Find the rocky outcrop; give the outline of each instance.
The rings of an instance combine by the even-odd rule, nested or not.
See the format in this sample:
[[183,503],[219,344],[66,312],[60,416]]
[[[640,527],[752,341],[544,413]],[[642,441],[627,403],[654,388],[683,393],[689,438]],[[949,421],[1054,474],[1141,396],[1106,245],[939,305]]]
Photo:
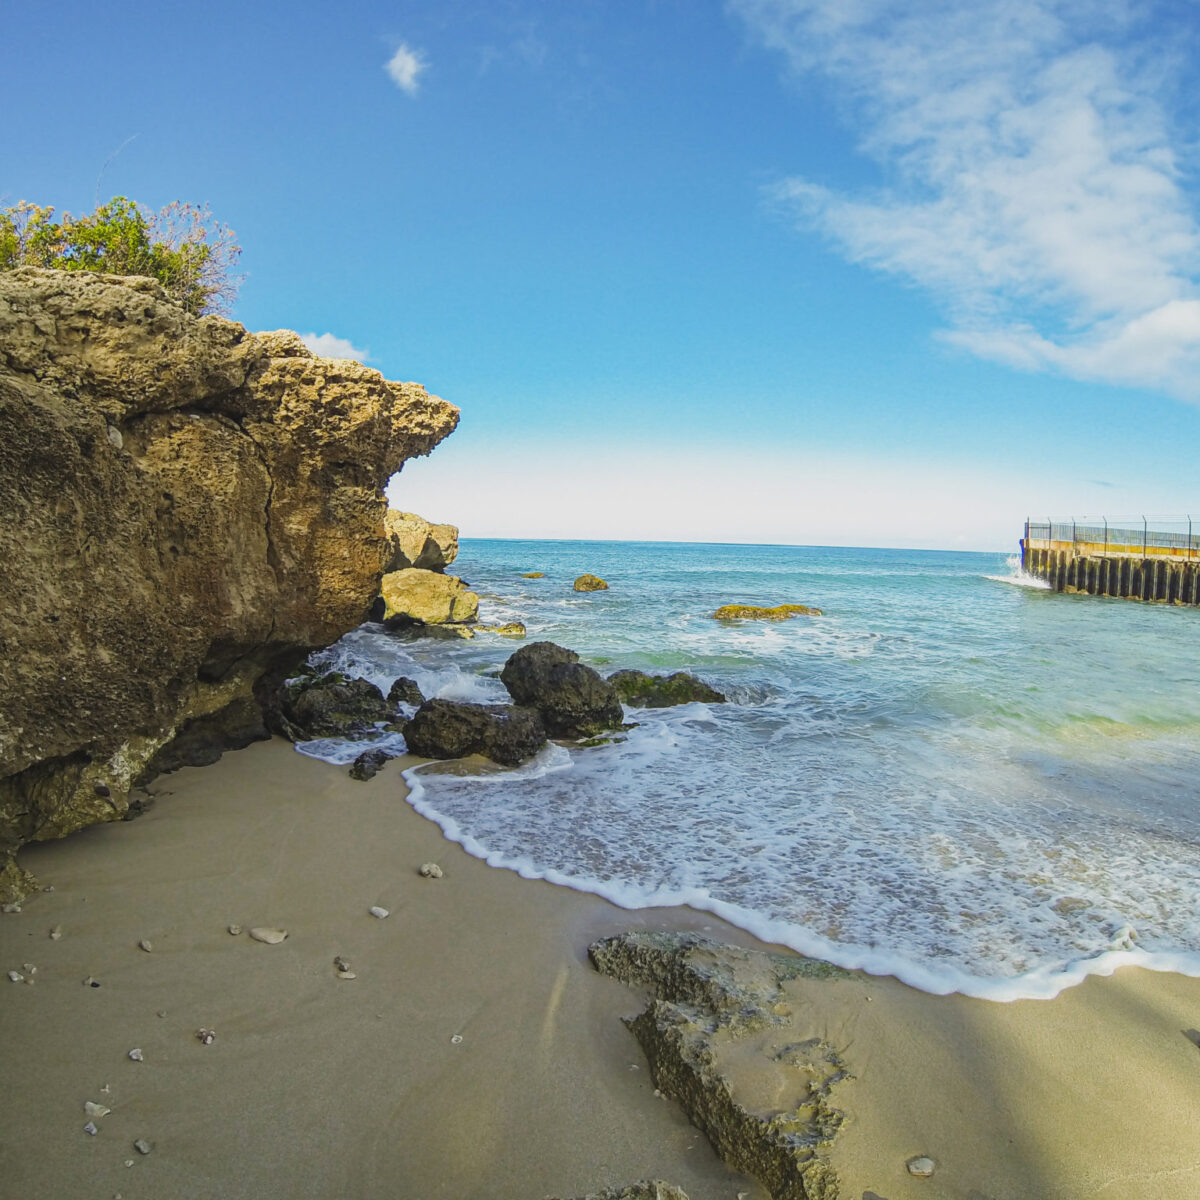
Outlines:
[[668,676],[654,675],[626,668],[608,676],[608,681],[623,702],[631,707],[656,708],[672,706],[694,702],[723,703],[727,697],[687,672],[676,672]]
[[736,604],[723,606],[711,615],[718,620],[738,620],[745,619],[768,620],[785,620],[799,615],[822,616],[822,609],[800,604],[785,604],[772,607],[763,607]]
[[435,699],[423,703],[404,728],[405,743],[411,753],[427,758],[450,759],[480,754],[502,765],[515,766],[533,757],[546,742],[546,729],[538,713],[533,709],[502,705],[486,705]]
[[393,706],[400,704],[412,706],[418,706],[425,702],[425,697],[416,681],[407,677],[399,677],[392,683],[387,696],[388,703]]
[[576,592],[589,592],[609,589],[609,584],[601,578],[586,572],[574,581],[573,588]]
[[452,525],[432,523],[415,514],[388,509],[385,519],[385,526],[388,543],[388,557],[384,567],[385,573],[411,568],[441,572],[454,561],[458,552],[458,528]]
[[457,410],[415,384],[396,384],[354,361],[315,358],[291,332],[255,334],[216,316],[190,317],[151,280],[23,269],[0,274],[0,657],[0,894],[13,895],[28,885],[10,860],[16,846],[124,815],[131,783],[190,736],[193,748],[212,753],[234,729],[238,740],[265,734],[258,702],[312,649],[328,644],[361,622],[378,590],[385,554],[383,486],[408,458],[428,453],[457,423]]
[[[792,1040],[784,983],[800,977],[824,978],[848,974],[829,965],[797,956],[773,955],[722,945],[699,935],[634,932],[597,942],[588,951],[597,970],[651,992],[648,1009],[627,1023],[648,1058],[656,1088],[677,1102],[730,1166],[760,1179],[775,1200],[837,1200],[838,1178],[827,1157],[844,1115],[829,1103],[830,1090],[849,1075],[838,1051],[818,1036]],[[757,1073],[771,1076],[758,1093],[783,1098],[784,1107],[765,1111],[739,1098],[734,1073],[722,1069],[730,1045],[759,1034]]]
[[479,597],[467,588],[461,579],[423,569],[409,568],[383,575],[379,601],[372,610],[372,617],[390,626],[463,624],[474,621],[478,613]]
[[287,682],[281,690],[279,700],[279,731],[295,742],[334,737],[354,740],[372,736],[378,723],[391,721],[395,707],[386,700],[379,688],[362,678],[350,678],[340,673],[332,672],[321,676],[305,675]]
[[550,736],[569,738],[587,737],[621,725],[623,718],[621,703],[614,689],[591,668],[580,662],[578,654],[549,642],[535,642],[516,651],[507,661],[500,678],[517,704],[535,708],[541,715]]
[[[682,1189],[661,1180],[642,1180],[625,1187],[606,1188],[602,1191],[575,1198],[575,1200],[688,1200],[688,1196]],[[546,1200],[557,1200],[553,1196]]]

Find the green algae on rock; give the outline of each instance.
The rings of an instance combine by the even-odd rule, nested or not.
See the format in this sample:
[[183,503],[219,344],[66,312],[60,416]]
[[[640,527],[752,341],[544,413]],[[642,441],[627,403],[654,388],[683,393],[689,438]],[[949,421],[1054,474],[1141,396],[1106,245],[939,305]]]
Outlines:
[[592,574],[586,573],[574,580],[573,589],[578,592],[587,592],[609,590],[609,584],[604,580]]
[[676,672],[668,676],[652,675],[634,669],[623,669],[608,676],[608,680],[624,703],[638,708],[661,708],[694,702],[723,703],[727,697],[688,672]]
[[534,571],[522,575],[522,578],[531,579],[545,578],[545,573],[540,571]]
[[747,605],[732,604],[720,607],[712,615],[714,619],[723,620],[755,619],[762,620],[786,620],[798,615],[817,616],[823,615],[822,609],[800,604],[784,604],[772,607],[763,607]]

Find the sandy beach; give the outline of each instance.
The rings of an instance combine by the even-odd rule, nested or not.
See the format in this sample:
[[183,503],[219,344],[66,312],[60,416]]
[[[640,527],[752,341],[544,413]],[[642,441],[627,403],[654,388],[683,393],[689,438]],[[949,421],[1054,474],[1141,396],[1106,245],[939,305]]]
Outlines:
[[[695,929],[752,948],[754,940],[706,915],[678,909],[625,912],[599,899],[489,868],[463,852],[405,804],[398,762],[365,785],[274,740],[156,780],[154,805],[140,818],[24,849],[21,860],[46,889],[0,920],[0,968],[24,973],[33,983],[0,982],[5,1075],[15,1097],[0,1137],[2,1192],[29,1200],[75,1197],[571,1197],[648,1177],[673,1181],[694,1200],[764,1200],[765,1188],[726,1168],[673,1102],[658,1097],[639,1047],[620,1021],[644,1007],[640,994],[593,971],[585,954],[591,940],[630,929]],[[832,1094],[847,1120],[831,1151],[844,1197],[958,1200],[1184,1199],[1200,1192],[1200,980],[1128,969],[1070,990],[1054,1001],[1004,1004],[922,994],[890,980],[860,976],[789,983],[790,1024],[738,1045],[727,1066],[749,1105],[767,1111],[790,1102],[759,1068],[773,1044],[821,1035],[840,1049],[853,1076]],[[228,932],[229,924],[286,928],[288,940],[271,946]],[[916,1180],[904,1168],[914,1154],[933,1158],[935,1175]],[[86,1100],[112,1109],[84,1133]],[[332,962],[340,954],[358,977],[339,980]],[[445,870],[440,880],[417,874],[431,860]]]

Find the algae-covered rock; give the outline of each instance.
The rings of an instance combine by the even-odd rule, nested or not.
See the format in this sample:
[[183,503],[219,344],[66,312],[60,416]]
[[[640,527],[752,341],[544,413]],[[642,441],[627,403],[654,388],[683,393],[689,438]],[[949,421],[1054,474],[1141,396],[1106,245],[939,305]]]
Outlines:
[[501,679],[517,704],[535,708],[541,715],[550,736],[572,738],[587,737],[621,725],[623,717],[621,703],[614,689],[591,668],[580,662],[576,653],[550,642],[535,642],[516,651],[507,661],[501,673]]
[[282,731],[294,742],[330,737],[358,739],[375,734],[377,723],[389,721],[393,714],[391,706],[376,686],[361,678],[349,678],[340,673],[332,672],[321,676],[306,675],[285,684],[280,697]]
[[746,619],[779,621],[802,615],[813,616],[823,616],[822,609],[800,604],[785,604],[772,607],[762,607],[734,604],[722,606],[712,614],[714,619],[723,620],[737,620]]
[[388,556],[384,566],[384,573],[410,568],[441,572],[454,561],[458,552],[458,528],[452,525],[432,523],[415,514],[389,509],[385,516],[385,527],[388,544]]
[[525,638],[527,631],[525,625],[520,622],[509,622],[499,625],[476,625],[474,628],[477,633],[491,632],[501,636],[517,639]]
[[[828,977],[847,973],[799,956],[773,955],[722,945],[700,935],[635,932],[597,942],[588,951],[596,969],[651,992],[649,1007],[627,1024],[646,1053],[656,1087],[679,1104],[730,1166],[760,1179],[775,1200],[837,1200],[839,1182],[828,1158],[829,1148],[842,1123],[844,1115],[830,1104],[831,1090],[849,1075],[838,1050],[817,1036],[792,1041],[782,983],[799,976]],[[754,1037],[760,1075],[767,1078],[761,1094],[780,1098],[776,1106],[763,1110],[759,1103],[744,1101],[723,1066],[729,1046]]]
[[387,625],[417,624],[428,625],[462,624],[476,619],[480,599],[459,578],[421,569],[410,568],[384,574],[379,593],[383,603],[379,618]]
[[535,572],[524,573],[521,578],[532,579],[539,579],[545,577],[545,573],[540,571],[533,571]]
[[687,672],[676,672],[668,676],[652,675],[634,669],[624,669],[609,675],[608,680],[624,703],[632,707],[659,708],[695,702],[724,703],[727,697]]
[[586,573],[574,580],[573,589],[578,592],[590,592],[604,590],[609,590],[608,582],[592,574]]
[[124,816],[132,783],[157,764],[211,759],[225,736],[247,737],[249,704],[269,705],[275,680],[361,622],[378,590],[385,551],[383,486],[409,458],[428,453],[457,423],[457,410],[414,384],[393,383],[358,362],[314,357],[293,332],[251,333],[230,320],[188,315],[151,279],[24,268],[0,273],[0,656],[0,896],[18,895],[28,881],[6,863],[17,846]]
[[[680,1188],[660,1180],[642,1180],[625,1187],[614,1187],[580,1197],[573,1200],[688,1200],[687,1194]],[[548,1197],[547,1200],[558,1200],[558,1198]]]
[[505,705],[485,705],[434,699],[423,703],[404,728],[405,741],[410,752],[425,758],[450,759],[480,754],[502,765],[515,766],[533,757],[547,740],[545,727],[538,713],[532,709]]

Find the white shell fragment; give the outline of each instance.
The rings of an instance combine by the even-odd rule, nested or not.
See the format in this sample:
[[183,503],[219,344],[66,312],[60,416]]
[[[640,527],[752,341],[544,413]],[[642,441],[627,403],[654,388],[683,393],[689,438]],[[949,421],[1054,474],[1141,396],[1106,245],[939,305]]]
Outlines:
[[140,1138],[134,1141],[134,1147],[141,1155],[148,1155],[152,1149],[151,1144],[146,1140]]
[[419,874],[423,877],[428,878],[439,879],[444,877],[444,873],[442,869],[438,864],[432,862],[428,862],[421,865],[419,869]]
[[110,1108],[104,1105],[89,1100],[84,1102],[84,1111],[89,1118],[97,1119],[107,1115],[111,1112]]
[[98,1132],[98,1128],[93,1121],[88,1121],[83,1128],[84,1132],[91,1136],[95,1136]]
[[233,936],[237,936],[241,934],[243,930],[240,924],[233,923],[227,926],[228,933]]
[[127,1057],[131,1060],[136,1062],[140,1062],[144,1061],[144,1054],[142,1048],[133,1048],[128,1053]]
[[451,1044],[460,1044],[463,1040],[463,1036],[460,1034],[453,1034],[450,1040]]
[[379,919],[387,918],[390,915],[389,910],[381,906],[376,905],[369,908],[369,914]]
[[215,1031],[205,1028],[197,1029],[196,1036],[205,1046],[210,1045],[215,1041],[216,1037]]
[[249,936],[259,942],[271,945],[282,943],[289,936],[286,930],[268,927],[256,926],[249,929]]
[[16,983],[24,982],[25,977],[18,971],[14,970],[8,970],[7,975],[8,979],[13,982]]
[[49,931],[49,938],[56,941],[61,939],[63,935],[62,927],[61,925],[57,925]]
[[927,1156],[919,1156],[911,1159],[906,1163],[907,1170],[911,1175],[922,1178],[931,1176],[935,1170],[935,1162]]
[[138,943],[138,948],[145,952],[149,953],[152,952],[153,947],[151,942],[146,939],[141,939]]

